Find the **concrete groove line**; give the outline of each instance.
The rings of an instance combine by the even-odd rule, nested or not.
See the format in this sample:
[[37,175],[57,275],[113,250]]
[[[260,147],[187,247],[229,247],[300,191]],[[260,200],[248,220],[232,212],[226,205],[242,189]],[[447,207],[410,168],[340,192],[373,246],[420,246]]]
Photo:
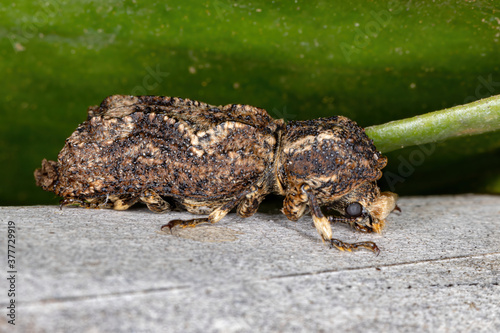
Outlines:
[[[145,289],[141,290],[118,292],[107,293],[99,294],[93,294],[77,296],[68,296],[57,298],[43,299],[24,303],[23,307],[27,307],[34,306],[50,304],[65,303],[83,301],[97,299],[101,299],[134,295],[148,294],[155,293],[159,293],[169,291],[182,290],[189,289],[191,286],[175,286],[173,287],[168,287]],[[7,303],[3,304],[0,304],[0,306],[7,305]]]
[[[347,271],[359,271],[378,268],[391,267],[400,267],[410,265],[430,263],[445,261],[450,261],[476,257],[481,258],[491,256],[500,255],[500,252],[489,253],[472,255],[467,255],[445,258],[421,260],[420,261],[368,266],[362,267],[358,267],[336,270],[326,270],[314,272],[310,272],[291,274],[254,279],[243,280],[233,283],[228,283],[233,285],[250,282],[255,282],[305,276],[311,276],[323,274],[336,273]],[[44,299],[28,303],[24,306],[33,306],[49,304],[85,301],[85,300],[111,298],[116,297],[150,294],[166,292],[166,291],[183,290],[191,288],[193,286],[176,286],[172,287],[156,288],[123,292],[118,292],[106,294],[100,294],[64,297],[53,299]]]
[[500,255],[500,252],[493,252],[489,253],[469,255],[464,255],[452,257],[420,260],[412,262],[405,262],[389,264],[374,265],[368,266],[359,267],[355,267],[340,269],[334,269],[324,270],[313,272],[309,272],[290,274],[281,275],[273,276],[266,279],[270,280],[293,277],[305,276],[309,276],[332,273],[339,273],[345,271],[357,271],[380,268],[399,267],[420,264],[439,262],[443,261],[443,262],[476,257],[480,258],[490,256]]

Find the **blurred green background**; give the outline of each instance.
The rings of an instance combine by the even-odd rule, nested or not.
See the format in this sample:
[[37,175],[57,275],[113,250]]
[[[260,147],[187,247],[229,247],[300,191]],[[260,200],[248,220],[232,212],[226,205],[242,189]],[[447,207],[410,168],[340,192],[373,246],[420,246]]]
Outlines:
[[[462,104],[500,93],[500,3],[496,1],[297,1],[167,1],[154,3],[138,1],[20,1],[0,4],[0,116],[0,170],[2,177],[0,205],[57,204],[55,196],[35,187],[33,172],[44,158],[55,160],[66,139],[86,117],[87,106],[99,104],[106,96],[114,94],[159,95],[186,97],[214,104],[243,103],[267,109],[272,116],[289,120],[307,119],[340,114],[348,116],[364,127]],[[382,187],[403,194],[429,194],[471,192],[500,193],[500,132],[391,152]]]

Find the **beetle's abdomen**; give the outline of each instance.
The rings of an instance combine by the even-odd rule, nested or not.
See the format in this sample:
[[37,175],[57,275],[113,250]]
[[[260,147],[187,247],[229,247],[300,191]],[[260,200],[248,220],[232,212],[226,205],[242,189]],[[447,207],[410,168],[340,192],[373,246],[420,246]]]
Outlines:
[[232,197],[257,180],[274,158],[276,139],[269,132],[241,122],[228,120],[208,126],[201,127],[173,115],[150,112],[133,112],[126,116],[116,117],[94,116],[82,124],[78,128],[67,141],[58,158],[58,181],[55,187],[56,194],[65,197],[88,197],[112,194],[139,194],[145,190],[153,190],[161,195],[206,200]]

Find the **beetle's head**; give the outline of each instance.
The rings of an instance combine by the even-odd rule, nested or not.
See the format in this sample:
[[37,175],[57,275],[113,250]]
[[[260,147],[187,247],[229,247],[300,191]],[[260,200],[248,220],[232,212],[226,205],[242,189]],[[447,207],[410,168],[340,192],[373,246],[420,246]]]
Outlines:
[[341,216],[329,216],[330,222],[342,222],[347,223],[357,230],[365,232],[380,232],[384,226],[386,217],[394,210],[398,208],[396,204],[398,195],[391,192],[380,192],[376,184],[374,183],[368,183],[362,186],[327,206],[327,208],[336,210]]

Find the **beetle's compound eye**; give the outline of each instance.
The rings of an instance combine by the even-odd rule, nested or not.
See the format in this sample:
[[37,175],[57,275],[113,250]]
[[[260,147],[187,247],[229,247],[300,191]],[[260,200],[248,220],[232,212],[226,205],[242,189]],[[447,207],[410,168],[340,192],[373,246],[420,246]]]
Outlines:
[[357,217],[361,215],[363,211],[363,208],[361,204],[357,202],[353,202],[346,207],[346,214],[350,217]]

